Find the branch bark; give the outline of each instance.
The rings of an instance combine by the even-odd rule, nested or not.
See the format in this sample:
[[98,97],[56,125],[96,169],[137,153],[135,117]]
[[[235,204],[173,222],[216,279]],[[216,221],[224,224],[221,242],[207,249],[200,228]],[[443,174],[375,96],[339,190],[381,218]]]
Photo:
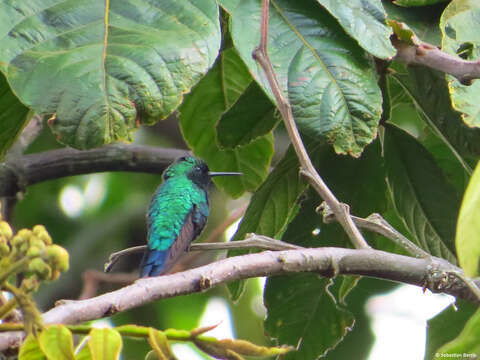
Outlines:
[[188,150],[173,149],[134,145],[114,144],[90,150],[82,151],[66,148],[21,156],[6,161],[0,165],[0,197],[14,197],[19,191],[23,191],[29,186],[43,181],[75,175],[111,171],[130,171],[160,174],[172,161],[181,156],[188,154]]
[[[457,269],[444,260],[439,258],[419,259],[371,249],[312,248],[282,251],[268,251],[224,259],[208,265],[171,275],[140,279],[133,284],[112,292],[86,300],[72,301],[67,300],[58,302],[58,306],[42,314],[45,324],[61,323],[66,324],[73,324],[105,317],[137,307],[158,300],[186,294],[204,291],[227,282],[254,277],[279,275],[302,272],[316,272],[327,277],[339,275],[362,275],[427,287],[433,292],[443,292],[457,297],[479,302],[468,286],[455,276],[449,275]],[[22,338],[22,332],[10,332],[0,335],[0,351],[19,345]]]
[[421,65],[429,67],[451,75],[458,79],[464,85],[471,85],[474,79],[480,78],[480,60],[474,61],[465,60],[457,56],[450,55],[439,49],[433,45],[418,40],[418,44],[408,44],[392,36],[392,43],[397,50],[396,59],[410,65]]

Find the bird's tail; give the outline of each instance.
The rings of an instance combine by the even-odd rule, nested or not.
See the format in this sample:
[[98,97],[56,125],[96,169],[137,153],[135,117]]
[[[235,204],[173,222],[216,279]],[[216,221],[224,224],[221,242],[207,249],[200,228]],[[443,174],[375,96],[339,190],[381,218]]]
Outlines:
[[165,268],[167,259],[169,254],[169,249],[163,250],[150,250],[150,249],[145,252],[141,264],[140,269],[140,277],[148,277],[160,275],[168,269]]

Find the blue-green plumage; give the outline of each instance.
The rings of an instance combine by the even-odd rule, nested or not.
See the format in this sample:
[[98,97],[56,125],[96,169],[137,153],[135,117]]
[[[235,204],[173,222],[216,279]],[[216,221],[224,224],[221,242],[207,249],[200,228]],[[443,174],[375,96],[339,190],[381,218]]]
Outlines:
[[182,157],[167,168],[163,175],[164,181],[156,191],[151,201],[147,215],[148,249],[143,258],[140,273],[140,277],[161,275],[169,270],[186,250],[191,242],[199,235],[206,223],[209,214],[208,187],[212,176],[223,175],[238,175],[238,173],[214,173],[210,172],[205,162],[192,157]]

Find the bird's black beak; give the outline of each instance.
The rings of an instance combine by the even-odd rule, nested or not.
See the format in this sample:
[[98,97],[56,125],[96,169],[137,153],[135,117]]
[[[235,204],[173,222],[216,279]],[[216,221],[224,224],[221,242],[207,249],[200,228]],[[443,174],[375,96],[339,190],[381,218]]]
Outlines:
[[208,172],[208,174],[210,177],[221,176],[236,176],[243,175],[243,173],[237,172]]

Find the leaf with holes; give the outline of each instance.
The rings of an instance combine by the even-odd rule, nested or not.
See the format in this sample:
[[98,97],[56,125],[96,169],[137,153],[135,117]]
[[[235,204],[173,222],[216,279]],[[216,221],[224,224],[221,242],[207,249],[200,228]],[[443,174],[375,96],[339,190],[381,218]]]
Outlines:
[[[460,56],[466,60],[477,61],[480,57],[480,34],[477,29],[480,15],[480,3],[476,0],[458,0],[449,4],[443,13],[440,22],[440,26],[442,33],[442,50],[448,53],[456,56]],[[453,108],[461,112],[463,119],[468,126],[475,127],[480,127],[480,104],[478,100],[480,96],[480,82],[475,81],[471,84],[466,85],[462,84],[453,76],[447,75],[449,89],[451,97]]]
[[326,288],[331,280],[312,274],[298,274],[294,275],[268,278],[264,296],[264,302],[267,309],[267,317],[265,321],[265,329],[269,336],[276,338],[279,344],[288,344],[296,347],[297,351],[286,354],[282,359],[316,359],[323,355],[336,346],[352,328],[354,324],[354,318],[351,313],[337,306],[336,301]]
[[55,114],[49,123],[61,142],[77,148],[90,148],[117,140],[130,139],[132,131],[140,124],[152,124],[170,114],[180,103],[183,97],[213,64],[218,53],[221,38],[217,3],[213,0],[180,1],[172,0],[155,1],[109,0],[105,1],[89,0],[76,1],[56,0],[33,2],[14,0],[0,3],[0,69],[6,76],[13,90],[22,102],[42,114]]

